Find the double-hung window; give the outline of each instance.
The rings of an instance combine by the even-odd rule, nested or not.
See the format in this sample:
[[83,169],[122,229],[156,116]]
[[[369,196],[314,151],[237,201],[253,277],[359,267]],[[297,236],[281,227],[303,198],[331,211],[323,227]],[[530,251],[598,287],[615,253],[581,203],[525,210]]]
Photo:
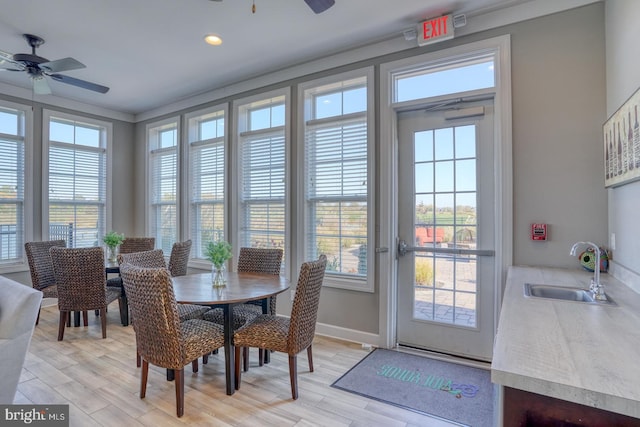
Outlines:
[[46,169],[43,192],[45,196],[43,211],[46,227],[42,234],[51,240],[64,239],[69,247],[83,247],[100,246],[107,224],[108,155],[112,131],[112,124],[87,118],[44,110],[43,164]]
[[189,233],[193,242],[192,258],[205,258],[204,251],[208,242],[219,240],[228,240],[225,235],[225,203],[226,199],[225,182],[225,128],[226,106],[202,111],[196,112],[187,117],[188,129],[189,153]]
[[240,103],[238,107],[238,202],[239,216],[238,221],[240,246],[278,248],[285,250],[286,242],[287,209],[286,160],[287,122],[286,118],[288,94],[280,94]]
[[315,259],[321,254],[325,254],[328,260],[325,284],[332,286],[369,291],[373,291],[370,250],[372,246],[372,214],[373,210],[371,169],[373,162],[372,149],[373,143],[370,114],[372,102],[370,86],[372,81],[371,70],[350,73],[301,85],[301,102],[304,107],[304,119],[301,125],[304,143],[304,191],[304,238],[301,244],[307,259]]
[[30,109],[26,106],[0,101],[0,242],[0,268],[6,268],[23,262],[23,246],[26,239],[26,211],[25,206],[26,172],[26,159],[27,131],[32,126]]
[[178,185],[178,149],[179,121],[177,117],[163,122],[147,125],[148,157],[148,204],[147,225],[149,235],[156,238],[156,247],[162,249],[166,255],[171,252],[172,246],[177,240],[178,231],[177,227],[178,221],[177,215]]

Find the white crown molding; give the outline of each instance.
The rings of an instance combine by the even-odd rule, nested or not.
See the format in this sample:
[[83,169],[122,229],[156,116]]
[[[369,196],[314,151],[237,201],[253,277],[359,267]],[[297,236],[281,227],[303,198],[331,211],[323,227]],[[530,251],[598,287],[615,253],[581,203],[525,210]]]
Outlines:
[[116,111],[69,99],[52,95],[34,95],[31,89],[22,88],[4,83],[0,83],[0,94],[19,98],[28,104],[32,104],[33,102],[51,107],[59,107],[95,115],[102,117],[128,122],[134,122],[135,118],[133,114]]

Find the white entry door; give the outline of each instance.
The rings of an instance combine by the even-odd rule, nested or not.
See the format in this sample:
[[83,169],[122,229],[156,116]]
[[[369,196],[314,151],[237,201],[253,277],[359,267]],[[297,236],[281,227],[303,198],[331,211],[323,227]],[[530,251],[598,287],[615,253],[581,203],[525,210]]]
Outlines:
[[493,103],[485,100],[474,104],[458,105],[450,109],[426,109],[399,113],[398,118],[398,184],[398,288],[397,342],[402,345],[483,360],[491,360],[494,333],[495,277],[494,170]]

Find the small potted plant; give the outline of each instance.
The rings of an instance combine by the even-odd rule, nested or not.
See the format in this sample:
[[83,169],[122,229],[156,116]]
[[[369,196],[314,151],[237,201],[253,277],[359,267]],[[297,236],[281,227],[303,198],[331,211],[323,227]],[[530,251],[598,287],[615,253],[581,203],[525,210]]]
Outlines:
[[213,286],[218,287],[225,286],[224,270],[226,261],[232,257],[232,246],[227,242],[222,240],[214,241],[209,242],[206,248],[205,253],[206,258],[212,263],[212,280]]
[[108,260],[114,262],[116,261],[116,257],[117,255],[116,251],[118,246],[123,242],[125,237],[124,234],[120,234],[114,231],[110,231],[103,237],[103,241],[109,250]]

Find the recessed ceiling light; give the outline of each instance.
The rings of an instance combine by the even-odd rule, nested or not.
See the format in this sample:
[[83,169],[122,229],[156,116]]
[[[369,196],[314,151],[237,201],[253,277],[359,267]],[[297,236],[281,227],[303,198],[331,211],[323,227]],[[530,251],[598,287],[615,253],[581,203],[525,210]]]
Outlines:
[[222,40],[221,37],[215,34],[209,34],[204,37],[205,42],[211,45],[217,46],[222,44]]

